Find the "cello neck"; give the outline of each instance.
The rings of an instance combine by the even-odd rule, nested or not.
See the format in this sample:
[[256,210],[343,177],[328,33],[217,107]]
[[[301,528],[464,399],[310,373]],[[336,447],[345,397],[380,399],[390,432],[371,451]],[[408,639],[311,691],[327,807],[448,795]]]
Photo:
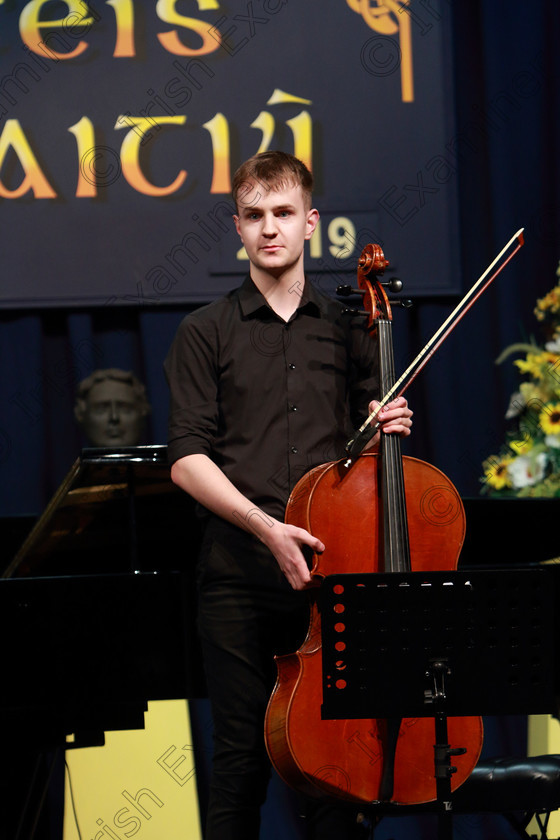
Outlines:
[[[386,572],[405,572],[411,570],[408,528],[402,457],[399,437],[394,434],[382,434],[380,442],[380,467],[379,485],[381,490],[382,508],[382,540],[384,559],[384,568]],[[377,322],[378,336],[379,364],[380,383],[384,394],[394,385],[395,377],[392,338],[392,326],[390,321],[379,318]]]

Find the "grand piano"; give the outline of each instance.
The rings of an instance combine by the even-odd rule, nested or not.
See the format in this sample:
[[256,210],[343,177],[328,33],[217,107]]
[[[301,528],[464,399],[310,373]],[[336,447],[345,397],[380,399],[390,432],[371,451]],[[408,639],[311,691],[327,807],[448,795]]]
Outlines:
[[[3,643],[3,676],[0,700],[4,754],[16,760],[13,789],[8,788],[2,812],[10,802],[14,816],[5,825],[8,838],[31,836],[29,827],[16,831],[24,810],[37,811],[45,787],[32,781],[51,772],[50,762],[42,773],[43,758],[69,748],[69,735],[73,747],[102,745],[105,731],[142,728],[149,700],[204,697],[205,687],[195,627],[194,564],[201,538],[193,502],[170,482],[165,446],[142,446],[119,449],[83,449],[46,509],[2,571],[0,582],[0,630]],[[35,805],[24,804],[30,789]]]

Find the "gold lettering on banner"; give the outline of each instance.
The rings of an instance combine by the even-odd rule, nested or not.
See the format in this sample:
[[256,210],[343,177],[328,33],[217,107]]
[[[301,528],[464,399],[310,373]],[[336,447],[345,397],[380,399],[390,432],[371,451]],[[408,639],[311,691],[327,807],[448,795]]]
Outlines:
[[[75,197],[80,198],[96,198],[100,187],[105,189],[118,181],[121,175],[134,190],[149,197],[162,198],[178,192],[188,178],[188,170],[179,166],[172,181],[166,185],[157,185],[148,178],[148,154],[145,150],[162,129],[185,126],[187,115],[133,115],[128,112],[118,116],[114,127],[116,131],[127,129],[120,150],[111,145],[99,143],[96,136],[96,127],[89,117],[85,116],[67,129],[75,139],[77,158],[77,183]],[[0,198],[17,199],[32,191],[35,198],[56,198],[57,194],[50,185],[19,122],[8,119],[0,133]],[[231,120],[222,113],[218,112],[200,127],[209,135],[212,152],[211,194],[228,194],[231,190],[231,173],[232,167],[230,143]],[[294,154],[311,168],[313,123],[310,112],[305,108],[293,117],[282,122],[292,133]],[[257,152],[267,151],[281,122],[267,109],[259,113],[250,126],[262,132]],[[267,106],[301,103],[311,104],[311,101],[276,90],[267,102]],[[14,161],[20,165],[24,176],[17,187],[13,187],[7,180],[15,181],[19,175],[12,173]],[[240,252],[239,259],[246,259],[245,253]],[[5,174],[2,182],[2,170],[5,165]]]
[[[196,33],[202,42],[200,47],[194,49],[186,46],[181,42],[176,30],[165,33],[158,33],[157,37],[166,50],[172,54],[184,56],[203,55],[213,52],[219,47],[221,39],[211,32],[207,24],[199,20],[181,15],[175,10],[176,0],[157,0],[156,11],[161,20],[168,24],[183,27]],[[219,9],[219,3],[215,0],[197,0],[199,10]]]
[[[19,28],[22,41],[30,51],[56,62],[74,59],[83,54],[90,46],[85,39],[93,25],[101,20],[93,4],[89,5],[87,0],[65,0],[57,5],[67,10],[63,18],[49,19],[48,13],[43,17],[46,7],[50,7],[54,0],[31,0],[22,9],[19,20]],[[156,0],[156,14],[160,21],[174,28],[165,32],[157,32],[156,36],[164,49],[171,54],[179,56],[200,56],[214,52],[221,47],[221,34],[203,20],[182,15],[176,9],[179,0]],[[136,58],[135,35],[135,11],[134,0],[105,0],[105,4],[112,8],[115,17],[116,38],[113,56],[117,58]],[[219,10],[219,0],[195,0],[200,12]],[[181,35],[194,42],[194,46],[189,46],[181,41]]]
[[203,124],[203,128],[207,130],[210,134],[212,144],[213,156],[213,174],[210,193],[229,193],[231,189],[230,166],[230,133],[228,120],[223,114],[217,113],[212,119]]
[[113,55],[116,57],[135,57],[134,28],[134,9],[133,0],[106,0],[106,4],[114,9],[116,20],[117,38]]
[[[67,129],[75,136],[78,150],[78,158],[82,164],[87,160],[88,154],[95,151],[96,140],[95,139],[95,129],[90,119],[84,116],[79,122]],[[96,197],[97,193],[96,183],[94,178],[86,172],[83,165],[81,165],[79,169],[78,181],[76,191],[76,197]]]
[[[41,20],[41,11],[49,0],[32,0],[22,10],[19,21],[20,36],[25,45],[32,51],[56,61],[75,58],[83,53],[89,46],[81,39],[74,49],[65,50],[70,38],[70,43],[82,34],[86,34],[94,23],[94,16],[87,14],[87,7],[83,0],[67,0],[64,4],[68,10],[68,14],[63,18],[55,20]],[[51,47],[51,43],[64,46],[65,51],[57,51]],[[40,34],[44,29],[45,37]]]
[[[202,125],[210,133],[213,155],[213,174],[210,193],[229,193],[231,189],[230,134],[229,122],[223,114],[219,113]],[[312,170],[312,120],[308,111],[304,110],[293,118],[286,121],[286,125],[290,128],[294,142],[294,154]],[[261,111],[249,127],[260,130],[262,137],[256,153],[259,154],[269,149],[276,129],[276,118],[268,111]],[[312,101],[275,89],[267,102],[267,106],[295,103],[310,105]]]
[[43,173],[18,120],[11,119],[6,121],[0,140],[0,172],[10,149],[15,153],[23,170],[24,176],[19,186],[13,190],[9,190],[0,180],[0,198],[20,198],[31,189],[36,199],[48,199],[57,197]]
[[414,102],[413,56],[412,52],[411,21],[408,7],[410,0],[346,0],[349,7],[355,12],[361,15],[372,30],[382,35],[389,36],[398,34],[399,38],[401,79],[401,97],[403,102]]
[[125,123],[131,127],[124,138],[121,148],[121,154],[122,172],[128,183],[139,192],[149,196],[158,197],[169,195],[178,190],[188,176],[186,170],[181,170],[170,185],[163,187],[156,186],[147,180],[142,170],[140,160],[140,145],[148,136],[151,128],[163,125],[183,125],[187,118],[183,115],[168,117],[135,117],[128,115],[121,115],[117,120],[115,129],[123,128]]

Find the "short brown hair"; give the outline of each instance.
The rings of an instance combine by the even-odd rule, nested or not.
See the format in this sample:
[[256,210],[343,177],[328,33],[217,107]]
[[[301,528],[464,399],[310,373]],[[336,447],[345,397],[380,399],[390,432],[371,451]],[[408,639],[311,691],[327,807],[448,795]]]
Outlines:
[[[272,189],[276,190],[288,186],[301,186],[304,194],[304,199],[309,210],[312,201],[313,177],[311,173],[304,163],[291,154],[279,151],[267,151],[253,156],[238,168],[233,177],[232,190],[233,201],[238,209],[238,202],[242,203],[242,195],[253,191],[255,182],[266,190]],[[247,205],[256,204],[260,195],[258,192],[257,197],[248,200]]]

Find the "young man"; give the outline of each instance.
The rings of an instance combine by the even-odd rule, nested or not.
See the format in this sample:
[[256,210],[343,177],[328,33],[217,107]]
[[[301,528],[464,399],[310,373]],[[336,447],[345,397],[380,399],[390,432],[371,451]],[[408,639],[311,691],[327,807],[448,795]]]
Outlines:
[[[247,160],[234,176],[235,225],[249,257],[250,271],[242,286],[225,297],[192,313],[183,321],[164,365],[171,392],[169,450],[172,480],[197,500],[205,513],[205,533],[197,571],[199,595],[199,626],[214,720],[215,753],[205,840],[258,840],[259,810],[264,799],[270,770],[263,739],[264,712],[275,680],[274,654],[294,652],[304,638],[308,617],[302,591],[311,579],[304,551],[323,552],[321,536],[282,522],[288,495],[299,478],[315,465],[344,457],[344,443],[370,412],[376,388],[374,346],[359,318],[343,314],[343,306],[317,291],[304,276],[304,244],[312,235],[320,216],[311,203],[312,175],[298,159],[281,152],[267,152]],[[403,397],[388,406],[380,416],[382,431],[409,435],[412,413]],[[332,816],[326,828],[310,827],[308,836],[345,838],[353,835]]]

